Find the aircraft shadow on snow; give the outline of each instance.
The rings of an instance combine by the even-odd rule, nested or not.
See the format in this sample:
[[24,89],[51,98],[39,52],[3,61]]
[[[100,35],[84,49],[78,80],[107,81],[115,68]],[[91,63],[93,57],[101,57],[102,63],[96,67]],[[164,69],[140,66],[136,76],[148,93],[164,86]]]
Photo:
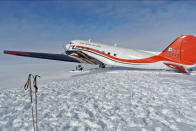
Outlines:
[[172,69],[174,70],[169,69],[171,70],[159,69],[152,69],[138,68],[122,67],[107,67],[105,68],[92,68],[88,70],[86,71],[88,72],[83,71],[85,72],[81,71],[82,73],[77,74],[73,74],[72,77],[78,77],[87,75],[94,74],[105,73],[113,71],[138,71],[142,73],[143,72],[150,72],[148,73],[153,72],[162,72],[162,71],[175,74],[176,73],[183,73],[178,70]]

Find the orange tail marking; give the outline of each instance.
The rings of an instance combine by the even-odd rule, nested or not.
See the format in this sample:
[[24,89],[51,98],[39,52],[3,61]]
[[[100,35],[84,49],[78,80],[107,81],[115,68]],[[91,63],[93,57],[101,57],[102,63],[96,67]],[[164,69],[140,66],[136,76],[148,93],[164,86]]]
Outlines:
[[160,56],[168,59],[172,62],[179,63],[179,64],[192,65],[196,64],[196,37],[187,35],[183,35],[179,37],[163,51],[160,55]]

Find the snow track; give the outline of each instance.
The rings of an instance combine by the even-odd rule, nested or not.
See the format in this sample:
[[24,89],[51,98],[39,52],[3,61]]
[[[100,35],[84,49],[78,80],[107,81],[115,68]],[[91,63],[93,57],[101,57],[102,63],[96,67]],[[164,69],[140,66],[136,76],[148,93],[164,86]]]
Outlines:
[[[163,130],[170,130],[179,131],[183,130],[192,131],[196,130],[196,79],[195,75],[189,75],[172,72],[160,71],[154,71],[118,70],[112,70],[106,71],[102,70],[94,71],[93,70],[89,72],[75,73],[69,73],[70,77],[63,78],[44,84],[39,87],[38,98],[38,107],[39,129],[42,130],[109,130],[126,130],[124,131],[133,130],[139,131],[152,130],[158,131]],[[29,98],[28,93],[21,88],[13,89],[1,89],[0,96],[0,130],[32,130],[31,106],[29,104]]]

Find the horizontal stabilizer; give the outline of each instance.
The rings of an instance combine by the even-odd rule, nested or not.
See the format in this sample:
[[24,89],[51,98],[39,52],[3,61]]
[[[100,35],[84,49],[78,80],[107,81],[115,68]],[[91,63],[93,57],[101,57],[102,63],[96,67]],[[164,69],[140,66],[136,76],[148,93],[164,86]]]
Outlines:
[[164,64],[171,68],[177,69],[182,72],[184,73],[188,73],[189,71],[183,66],[175,64],[166,63]]
[[80,63],[79,61],[69,56],[63,54],[59,54],[43,53],[30,52],[16,51],[10,51],[6,50],[5,49],[4,54],[7,54],[21,56],[30,57],[39,58],[46,59],[55,60],[62,61],[75,62]]

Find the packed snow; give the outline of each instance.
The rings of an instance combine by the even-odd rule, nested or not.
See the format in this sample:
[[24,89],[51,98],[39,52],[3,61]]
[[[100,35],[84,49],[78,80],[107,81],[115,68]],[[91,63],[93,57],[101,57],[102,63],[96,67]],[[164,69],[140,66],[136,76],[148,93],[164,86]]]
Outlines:
[[[86,67],[86,71],[80,72],[76,72],[70,71],[74,68],[75,64],[67,64],[71,66],[59,67],[55,67],[55,72],[53,72],[49,69],[36,72],[34,73],[41,73],[41,77],[38,81],[39,90],[38,93],[38,114],[39,130],[45,131],[56,130],[62,131],[66,130],[77,131],[93,130],[122,131],[163,131],[167,130],[180,131],[196,131],[196,71],[189,75],[172,71],[148,70],[140,70],[128,68],[111,67],[104,69],[99,69],[95,67]],[[3,72],[8,79],[1,79],[0,96],[0,130],[17,130],[33,130],[30,99],[29,92],[24,90],[23,85],[26,81],[27,73],[16,78],[12,78],[12,73],[7,73]],[[20,80],[20,84],[16,82],[16,81]],[[40,66],[36,66],[37,70]],[[10,87],[5,86],[10,84]]]

